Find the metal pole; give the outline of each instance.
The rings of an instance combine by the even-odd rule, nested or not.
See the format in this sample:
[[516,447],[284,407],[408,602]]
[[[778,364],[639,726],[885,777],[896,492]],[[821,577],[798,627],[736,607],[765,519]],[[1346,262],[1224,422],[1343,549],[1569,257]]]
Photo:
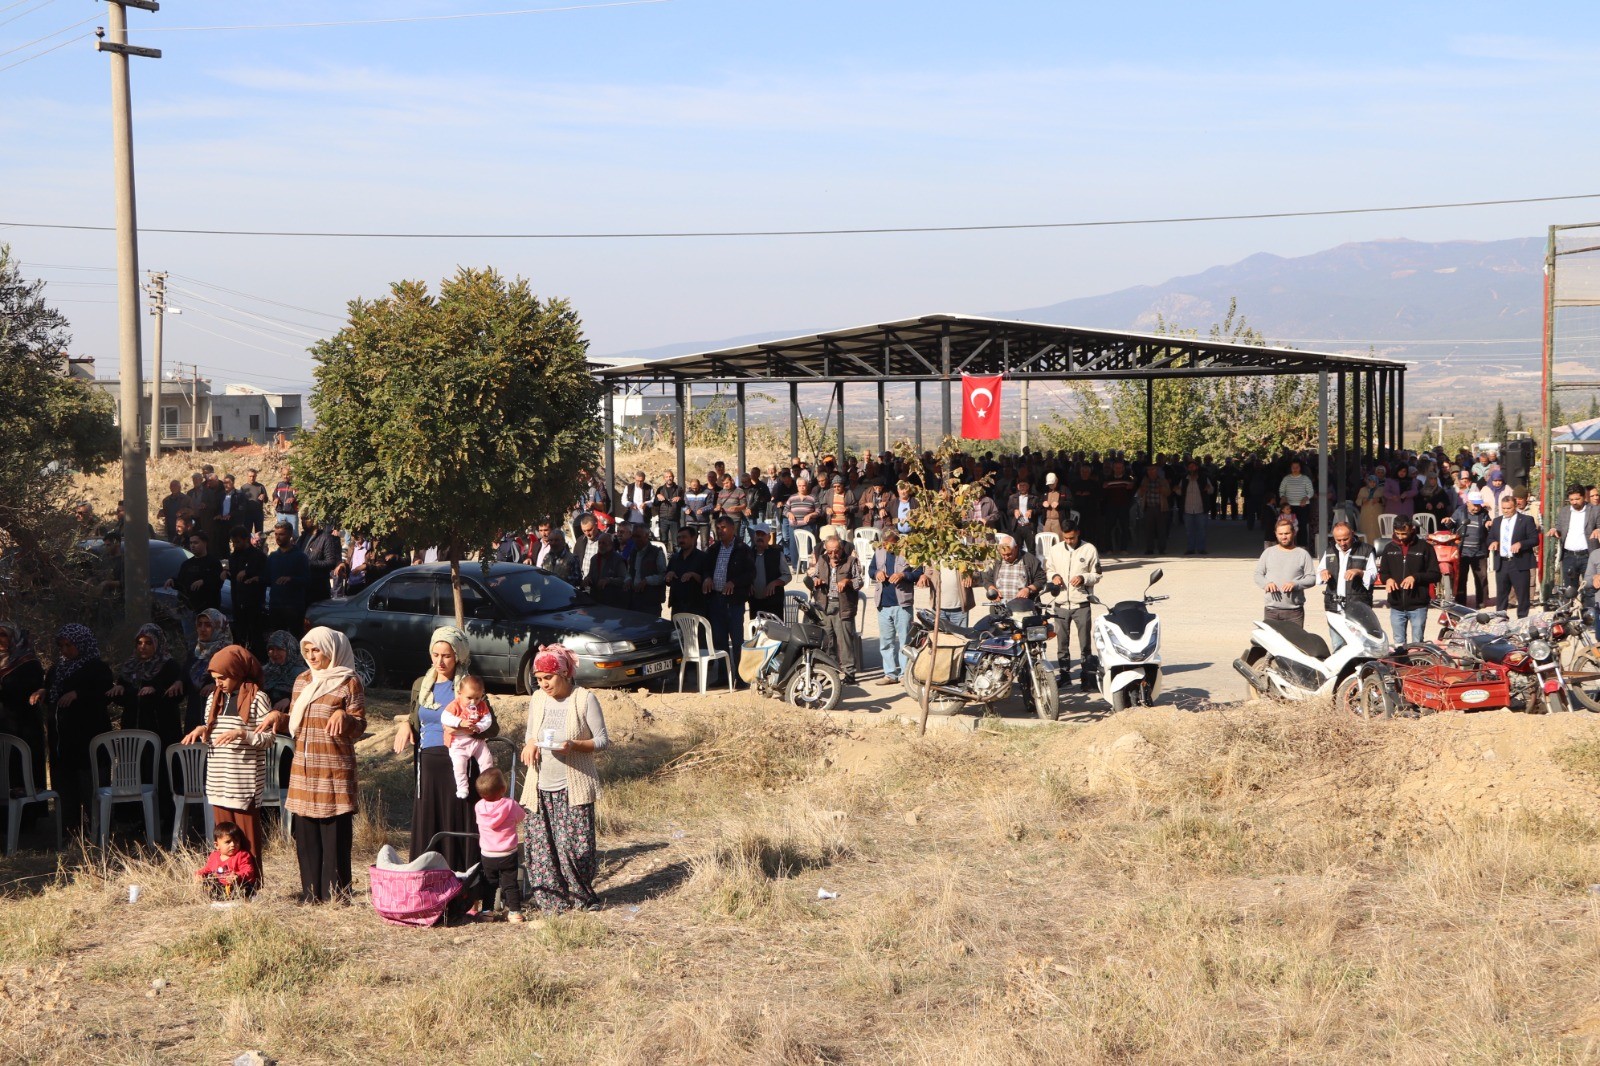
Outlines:
[[199,422],[198,393],[199,382],[198,365],[193,365],[193,378],[191,400],[191,458],[197,461]]
[[604,448],[605,479],[606,493],[614,500],[616,491],[615,450],[616,435],[615,428],[614,396],[608,384],[603,397],[603,430],[605,435]]
[[1404,369],[1393,371],[1396,387],[1396,422],[1397,442],[1399,447],[1404,451],[1405,445],[1405,374]]
[[1340,372],[1337,376],[1337,400],[1336,404],[1338,413],[1337,444],[1338,459],[1337,466],[1337,488],[1336,499],[1343,497],[1348,491],[1349,480],[1346,423],[1347,414],[1346,403],[1346,373]]
[[165,287],[167,274],[163,272],[151,273],[151,313],[154,317],[153,329],[150,444],[149,455],[160,457],[161,408],[161,384],[163,372],[163,347],[164,321],[166,314]]
[[1388,391],[1388,377],[1387,372],[1379,371],[1374,373],[1377,379],[1378,397],[1378,447],[1380,452],[1389,450],[1390,432],[1390,409]]
[[1365,401],[1363,431],[1367,454],[1376,460],[1377,452],[1376,422],[1377,418],[1376,391],[1376,379],[1374,371],[1369,370],[1364,372],[1365,384]]
[[739,475],[735,479],[736,485],[742,482],[742,475],[747,471],[746,432],[746,401],[745,386],[742,382],[736,385],[736,441],[737,467]]
[[879,413],[878,449],[880,456],[888,450],[889,412],[886,395],[886,387],[884,381],[880,380],[877,383],[877,397]]
[[950,337],[946,334],[940,339],[941,357],[942,393],[942,438],[952,437],[951,374]]
[[1026,451],[1029,446],[1029,381],[1025,378],[1020,384],[1020,439],[1019,446],[1021,451]]
[[[1541,413],[1538,442],[1539,452],[1534,458],[1540,463],[1539,495],[1542,519],[1549,522],[1553,517],[1558,481],[1554,479],[1552,443],[1553,358],[1556,326],[1555,313],[1558,279],[1557,227],[1552,226],[1548,229],[1544,284],[1544,313],[1542,346]],[[1545,576],[1540,588],[1547,588],[1551,567],[1544,564],[1544,543],[1541,538],[1539,561]]]
[[1153,379],[1146,377],[1145,382],[1146,445],[1146,461],[1153,463],[1155,457],[1153,419]]
[[836,381],[834,386],[835,394],[835,405],[837,436],[837,469],[842,473],[847,451],[845,443],[844,386],[843,381]]
[[674,385],[676,405],[674,410],[673,421],[675,444],[676,478],[681,491],[687,485],[686,474],[685,409],[689,396],[688,387],[681,381]]
[[[143,393],[143,372],[141,351],[136,206],[132,130],[129,55],[124,51],[110,50],[118,275],[120,408],[119,414],[122,469],[122,495],[129,526],[124,541],[124,619],[130,631],[150,619],[149,544],[144,532],[150,515],[145,454],[140,423]],[[107,5],[110,44],[127,47],[126,8],[118,1]]]
[[800,455],[799,440],[799,412],[798,383],[791,382],[789,386],[789,427],[790,457],[791,461]]
[[1330,525],[1330,505],[1328,491],[1329,459],[1328,372],[1322,369],[1318,374],[1319,401],[1318,406],[1318,487],[1320,496],[1318,510],[1318,558],[1326,551]]
[[919,455],[924,451],[923,436],[923,423],[922,380],[913,382],[914,396],[914,442],[916,451]]

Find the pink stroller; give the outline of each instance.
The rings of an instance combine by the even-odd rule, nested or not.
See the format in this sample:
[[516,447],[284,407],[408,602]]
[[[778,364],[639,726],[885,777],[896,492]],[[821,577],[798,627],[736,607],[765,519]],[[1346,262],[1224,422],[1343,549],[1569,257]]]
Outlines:
[[425,927],[438,924],[451,909],[451,904],[459,899],[471,899],[470,893],[463,898],[464,890],[475,887],[479,877],[479,868],[476,864],[463,873],[453,871],[436,847],[445,832],[434,836],[424,852],[408,863],[401,862],[398,852],[389,844],[381,848],[374,864],[369,867],[369,881],[374,908],[386,922],[402,926]]

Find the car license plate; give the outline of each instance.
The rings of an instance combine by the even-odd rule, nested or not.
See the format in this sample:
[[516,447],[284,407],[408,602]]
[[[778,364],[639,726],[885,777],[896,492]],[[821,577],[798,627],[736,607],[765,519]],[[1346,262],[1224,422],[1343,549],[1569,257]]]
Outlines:
[[643,674],[647,676],[668,671],[672,665],[670,660],[663,660],[646,664],[643,669]]

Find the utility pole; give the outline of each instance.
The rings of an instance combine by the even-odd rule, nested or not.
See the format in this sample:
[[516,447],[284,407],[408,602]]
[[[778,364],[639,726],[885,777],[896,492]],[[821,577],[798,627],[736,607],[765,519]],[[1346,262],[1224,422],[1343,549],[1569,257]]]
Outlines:
[[1438,445],[1442,447],[1444,423],[1447,421],[1454,420],[1455,416],[1440,414],[1441,415],[1428,416],[1426,420],[1437,423],[1436,432],[1436,440]]
[[1020,450],[1027,450],[1029,446],[1029,381],[1025,378],[1020,383]]
[[150,284],[147,290],[151,300],[150,313],[154,318],[152,361],[152,386],[150,452],[152,456],[159,458],[160,452],[162,378],[163,372],[163,329],[165,316],[167,312],[165,287],[168,275],[164,272],[151,272]]
[[124,538],[124,616],[129,632],[150,619],[149,544],[143,529],[150,516],[145,457],[140,422],[143,377],[140,345],[139,292],[129,56],[160,57],[159,50],[130,46],[127,42],[126,5],[154,12],[159,9],[155,0],[108,0],[109,42],[97,28],[96,50],[110,53],[118,275],[120,374],[120,431],[124,505],[134,534]]
[[197,365],[190,365],[193,372],[192,382],[193,386],[191,400],[191,458],[197,458],[198,444],[199,411],[198,406],[198,389],[200,381]]

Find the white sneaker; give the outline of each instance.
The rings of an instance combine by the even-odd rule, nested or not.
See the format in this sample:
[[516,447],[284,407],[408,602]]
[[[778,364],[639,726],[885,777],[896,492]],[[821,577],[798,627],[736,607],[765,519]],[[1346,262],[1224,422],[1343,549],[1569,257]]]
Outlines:
[[525,920],[523,914],[519,911],[512,911],[507,914],[507,923],[523,923]]

